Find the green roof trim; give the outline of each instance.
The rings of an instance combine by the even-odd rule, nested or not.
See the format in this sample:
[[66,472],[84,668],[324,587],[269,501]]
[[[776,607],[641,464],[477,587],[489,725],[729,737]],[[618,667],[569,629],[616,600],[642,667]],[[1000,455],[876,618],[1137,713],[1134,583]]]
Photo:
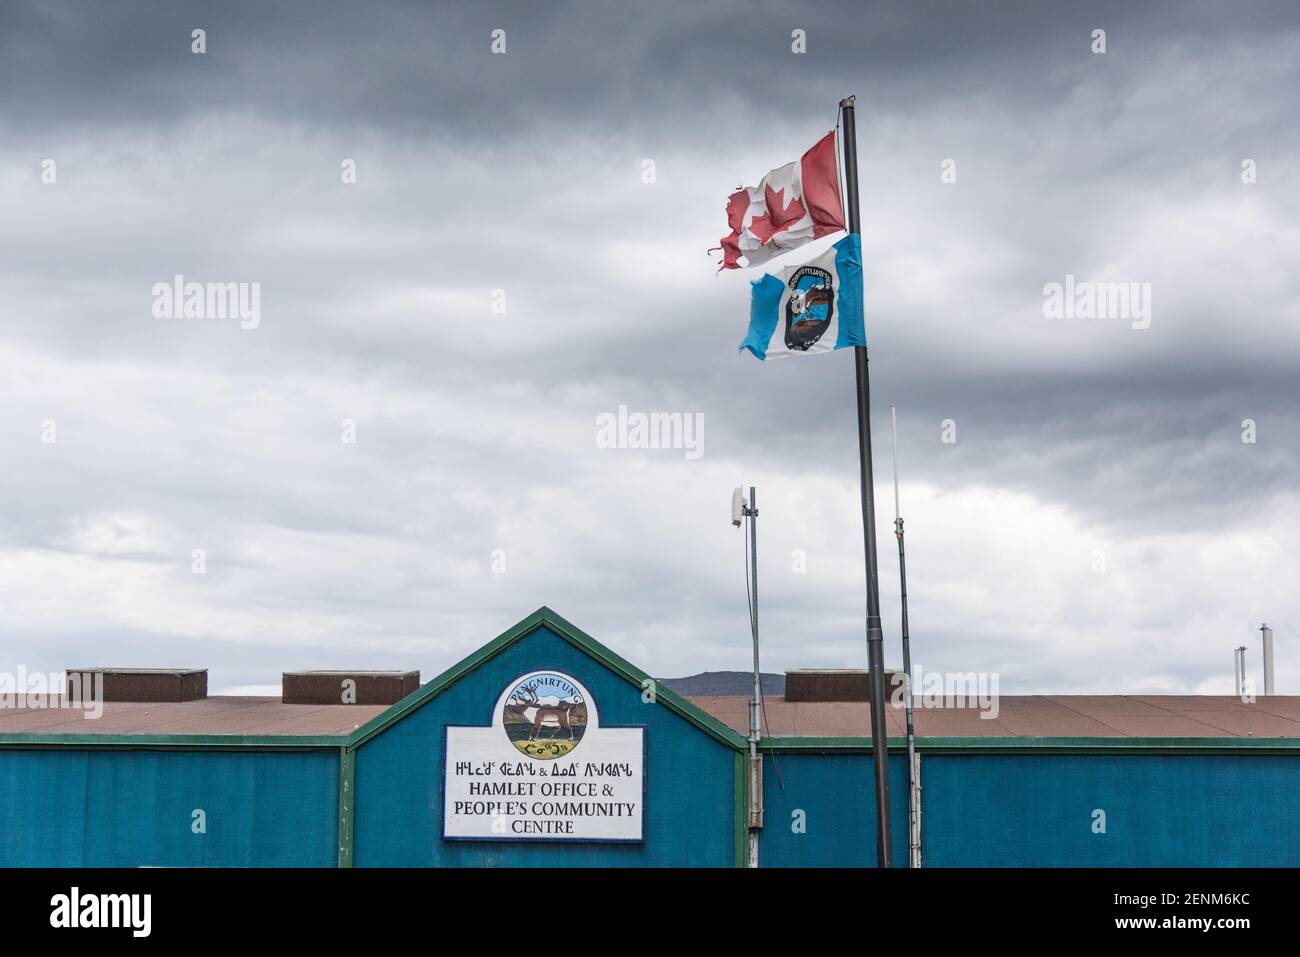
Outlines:
[[720,742],[738,751],[748,748],[746,739],[733,729],[651,677],[544,605],[512,627],[350,734],[345,744],[348,750],[354,750],[474,671],[489,660],[544,626],[640,690],[650,681],[654,683],[656,703],[666,707]]
[[18,732],[14,733],[0,733],[0,749],[5,749],[58,746],[79,748],[142,749],[177,747],[185,749],[216,750],[235,748],[249,748],[269,750],[292,750],[301,751],[336,750],[347,741],[347,736],[271,735],[210,735],[119,733],[91,733],[87,734],[63,733]]
[[[1069,753],[1239,753],[1243,752],[1300,753],[1300,738],[1208,737],[1096,737],[918,736],[915,740],[916,751],[923,753],[1021,753],[1046,754]],[[783,753],[812,752],[870,752],[872,744],[870,737],[769,737],[762,740],[762,750]],[[906,739],[900,736],[886,739],[890,751],[906,751]]]

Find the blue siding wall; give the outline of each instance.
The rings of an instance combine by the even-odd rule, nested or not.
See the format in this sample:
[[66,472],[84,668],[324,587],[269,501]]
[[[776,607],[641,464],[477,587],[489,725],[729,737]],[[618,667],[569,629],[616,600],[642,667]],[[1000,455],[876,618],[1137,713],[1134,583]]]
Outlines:
[[[85,750],[0,750],[0,866],[111,867],[156,866],[333,866],[337,858],[338,752],[332,751],[306,753]],[[192,833],[192,812],[197,808],[206,812],[206,834]]]
[[[876,862],[874,774],[872,755],[849,753],[801,754],[787,753],[765,756],[763,782],[765,817],[759,843],[760,866],[768,867],[874,867]],[[906,756],[891,754],[889,764],[891,823],[894,867],[906,867],[908,854]],[[803,834],[795,831],[796,813],[802,811]]]
[[[1300,866],[1300,757],[1259,755],[1083,755],[924,755],[922,761],[924,853],[926,866],[1160,866],[1165,867]],[[1093,809],[1106,813],[1106,834],[1092,833]]]
[[[358,866],[731,866],[734,862],[734,751],[663,706],[642,703],[640,690],[546,628],[540,628],[499,654],[357,749],[356,760],[355,860]],[[489,725],[496,702],[508,683],[525,672],[543,668],[567,671],[589,688],[603,725],[642,725],[646,727],[644,844],[448,842],[441,838],[445,724]]]

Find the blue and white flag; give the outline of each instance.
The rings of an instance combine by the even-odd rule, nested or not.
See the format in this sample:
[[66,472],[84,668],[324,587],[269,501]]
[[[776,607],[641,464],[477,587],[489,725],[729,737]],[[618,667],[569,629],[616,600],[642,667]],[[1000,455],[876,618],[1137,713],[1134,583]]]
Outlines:
[[854,346],[865,346],[860,241],[858,234],[851,234],[805,265],[783,269],[779,277],[768,274],[753,282],[749,330],[739,349],[747,349],[760,359],[796,354],[821,353]]

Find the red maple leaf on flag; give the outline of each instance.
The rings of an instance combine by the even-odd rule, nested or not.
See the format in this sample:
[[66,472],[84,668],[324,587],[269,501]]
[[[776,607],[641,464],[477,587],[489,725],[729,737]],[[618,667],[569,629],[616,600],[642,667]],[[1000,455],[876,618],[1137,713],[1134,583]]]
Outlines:
[[783,197],[785,190],[778,193],[769,186],[765,187],[764,200],[767,212],[765,216],[754,218],[749,226],[749,230],[762,244],[766,244],[774,235],[788,228],[807,214],[805,208],[797,196],[792,197],[788,205],[784,204]]

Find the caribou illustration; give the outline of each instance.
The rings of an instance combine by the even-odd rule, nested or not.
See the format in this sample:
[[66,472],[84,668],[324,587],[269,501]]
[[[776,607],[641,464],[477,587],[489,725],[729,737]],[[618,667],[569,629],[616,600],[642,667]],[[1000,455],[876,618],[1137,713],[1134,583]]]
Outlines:
[[585,705],[579,702],[561,701],[557,696],[537,697],[538,681],[517,688],[515,694],[521,700],[508,702],[505,710],[522,718],[531,725],[529,741],[542,740],[542,728],[553,728],[554,732],[549,738],[555,738],[561,732],[567,732],[569,740],[574,740],[573,725],[574,719],[585,721],[586,712]]
[[[832,290],[826,283],[801,289],[791,296],[787,304],[785,341],[787,348],[804,351],[816,343],[829,327],[829,309],[831,305]],[[820,317],[812,311],[817,306],[825,307]]]
[[797,291],[790,299],[791,314],[797,317],[801,316],[814,306],[829,304],[831,300],[831,290],[827,285],[821,284]]

